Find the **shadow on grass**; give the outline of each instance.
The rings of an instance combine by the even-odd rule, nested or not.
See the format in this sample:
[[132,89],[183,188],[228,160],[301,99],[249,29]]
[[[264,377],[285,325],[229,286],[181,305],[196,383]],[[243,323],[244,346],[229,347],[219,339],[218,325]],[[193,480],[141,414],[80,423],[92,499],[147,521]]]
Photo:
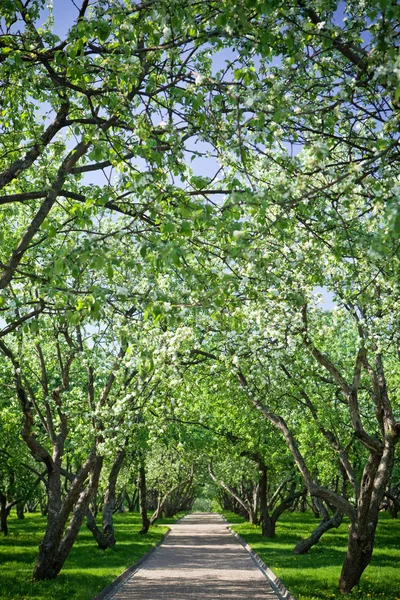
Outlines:
[[224,516],[228,523],[232,524],[247,523],[246,519],[230,511],[221,511],[220,514]]
[[[293,548],[300,539],[308,536],[318,522],[311,514],[293,514],[287,513],[278,524],[276,537],[272,539],[263,538],[259,527],[252,526],[246,523],[235,525],[233,529],[248,542],[266,563],[285,584],[298,600],[320,600],[339,596],[337,586],[347,546],[348,521],[342,524],[340,528],[326,533],[319,543],[306,555],[293,555]],[[359,586],[351,593],[350,598],[360,600],[399,600],[400,578],[400,547],[398,541],[400,537],[400,521],[389,520],[387,515],[381,515],[377,532],[375,551],[370,565],[364,573]]]
[[6,538],[0,537],[0,600],[19,600],[23,599],[36,600],[90,600],[102,589],[127,568],[136,562],[164,537],[167,527],[153,527],[145,537],[138,534],[141,527],[140,515],[127,513],[114,516],[117,542],[116,551],[109,549],[102,551],[98,549],[92,535],[84,525],[59,577],[52,581],[34,582],[31,578],[38,551],[38,547],[45,528],[45,518],[38,515],[27,515],[22,522],[10,515],[10,535]]

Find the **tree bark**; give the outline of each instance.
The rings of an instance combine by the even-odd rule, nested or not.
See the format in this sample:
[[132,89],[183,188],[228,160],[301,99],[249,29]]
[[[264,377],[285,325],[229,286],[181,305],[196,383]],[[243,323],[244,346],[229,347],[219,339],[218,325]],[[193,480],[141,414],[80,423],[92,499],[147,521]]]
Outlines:
[[140,511],[142,522],[142,528],[139,532],[139,534],[143,535],[147,533],[149,529],[150,525],[150,521],[148,517],[147,510],[147,494],[146,475],[144,462],[141,458],[139,472],[138,484],[139,494],[139,503]]
[[390,434],[385,436],[385,445],[382,456],[375,452],[371,452],[367,463],[364,469],[357,506],[356,516],[350,527],[348,547],[339,582],[339,589],[342,594],[347,594],[358,584],[363,573],[372,558],[380,505],[391,476],[394,460],[394,454],[397,438]]
[[391,517],[391,518],[396,519],[398,518],[398,514],[400,510],[400,500],[398,497],[398,491],[396,496],[396,490],[390,490],[384,495],[386,496],[388,500],[387,509]]
[[86,516],[86,525],[93,535],[98,545],[98,549],[104,550],[111,546],[110,545],[108,539],[96,524],[95,517],[91,510],[88,509]]
[[303,539],[298,542],[293,551],[294,554],[306,554],[321,538],[325,532],[333,528],[339,527],[343,519],[343,513],[337,509],[334,514],[330,519],[326,520],[322,520],[318,526],[311,534],[308,538]]
[[128,510],[129,512],[133,512],[137,509],[138,505],[138,492],[136,488],[131,497],[129,495],[127,491],[125,489],[125,497],[127,501],[128,505]]
[[108,479],[102,515],[102,530],[96,525],[96,515],[88,508],[86,516],[86,525],[93,535],[98,545],[99,549],[104,550],[116,544],[113,522],[113,516],[115,504],[115,495],[117,478],[122,467],[125,456],[125,449],[121,449],[117,453],[110,471]]
[[18,502],[16,506],[17,519],[21,520],[25,518],[24,509],[24,503],[22,502]]
[[105,501],[102,514],[103,524],[103,533],[108,540],[110,546],[114,546],[116,542],[113,521],[113,516],[116,498],[116,487],[118,476],[122,467],[126,452],[124,447],[118,451],[114,461],[109,476],[105,496]]
[[[39,553],[33,576],[35,580],[53,579],[58,575],[78,534],[80,527],[87,512],[89,503],[92,499],[97,487],[102,464],[102,458],[96,456],[93,451],[83,466],[73,479],[71,487],[66,498],[62,501],[60,468],[55,468],[49,476],[48,489],[49,498],[47,527],[39,548]],[[72,510],[73,512],[67,529],[64,534],[65,525]],[[84,483],[90,473],[90,479],[85,489]]]
[[363,573],[370,562],[374,545],[375,535],[378,517],[378,514],[375,515],[371,514],[367,519],[358,519],[351,525],[349,535],[348,547],[339,582],[339,589],[342,594],[348,594],[358,584]]
[[262,535],[264,537],[270,538],[275,536],[275,526],[271,524],[271,519],[269,514],[267,498],[267,469],[266,465],[260,462],[259,465],[259,489],[260,511],[260,521],[261,525]]
[[97,489],[103,461],[102,457],[96,457],[90,473],[90,478],[87,487],[80,492],[78,501],[76,502],[71,519],[61,542],[56,556],[54,562],[54,571],[56,575],[60,572],[78,535],[80,529],[87,513],[88,507]]
[[0,492],[0,532],[5,536],[9,535],[8,534],[8,530],[7,519],[8,515],[7,510],[7,499],[4,493]]

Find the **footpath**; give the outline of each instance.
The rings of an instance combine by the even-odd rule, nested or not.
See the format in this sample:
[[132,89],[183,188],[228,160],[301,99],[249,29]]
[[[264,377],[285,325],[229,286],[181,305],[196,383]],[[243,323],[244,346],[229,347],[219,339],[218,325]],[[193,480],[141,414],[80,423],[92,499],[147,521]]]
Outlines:
[[220,515],[209,513],[196,513],[187,516],[177,523],[171,526],[171,531],[164,541],[141,565],[129,578],[115,587],[103,600],[212,600],[216,599],[231,600],[281,600],[282,596],[274,590],[263,573],[257,566],[248,552],[228,530],[227,525]]

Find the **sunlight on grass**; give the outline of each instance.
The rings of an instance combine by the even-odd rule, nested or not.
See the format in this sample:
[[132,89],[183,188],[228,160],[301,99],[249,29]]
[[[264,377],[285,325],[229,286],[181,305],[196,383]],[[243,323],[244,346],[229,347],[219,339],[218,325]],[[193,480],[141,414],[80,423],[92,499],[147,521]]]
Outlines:
[[[278,524],[276,538],[270,540],[262,538],[260,528],[249,524],[243,519],[225,511],[223,513],[230,523],[234,523],[233,529],[244,538],[283,582],[298,600],[320,600],[342,597],[338,592],[337,585],[346,549],[347,539],[348,521],[342,524],[340,528],[326,533],[318,544],[305,556],[294,556],[292,551],[298,540],[308,535],[318,522],[312,514],[286,513]],[[392,520],[386,514],[382,514],[377,533],[375,550],[371,564],[364,573],[359,586],[351,593],[350,598],[360,600],[400,600],[400,521]]]
[[38,514],[28,514],[23,521],[19,521],[12,515],[9,519],[10,533],[8,538],[0,537],[0,600],[90,600],[102,589],[147,552],[160,540],[167,531],[167,527],[153,527],[146,536],[138,536],[141,524],[139,515],[130,513],[115,516],[117,544],[116,550],[109,549],[105,551],[98,550],[91,533],[83,527],[66,563],[59,576],[54,581],[34,582],[31,577],[46,519]]

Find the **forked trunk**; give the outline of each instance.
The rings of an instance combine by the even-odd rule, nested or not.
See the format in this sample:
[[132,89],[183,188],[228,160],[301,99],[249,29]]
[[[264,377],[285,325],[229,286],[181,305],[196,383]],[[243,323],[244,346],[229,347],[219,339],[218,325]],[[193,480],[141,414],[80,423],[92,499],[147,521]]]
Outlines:
[[57,576],[61,570],[75,542],[87,513],[88,507],[93,498],[93,496],[97,489],[103,461],[101,457],[97,457],[94,465],[90,473],[89,483],[86,488],[82,490],[76,503],[68,526],[63,537],[57,554],[54,561],[54,570]]
[[109,541],[107,537],[99,528],[96,523],[94,514],[88,509],[86,516],[86,525],[93,535],[97,543],[99,549],[106,550],[110,545]]
[[350,527],[347,551],[339,582],[339,589],[342,594],[348,594],[358,584],[363,573],[372,558],[376,529],[378,523],[379,509],[386,488],[391,476],[394,458],[395,440],[388,435],[382,456],[372,451],[364,469],[357,506],[356,517]]
[[111,469],[108,480],[102,516],[103,520],[102,526],[102,530],[96,525],[95,516],[89,509],[86,515],[86,524],[88,528],[92,533],[98,545],[99,549],[104,550],[115,545],[115,536],[113,522],[113,515],[115,504],[115,494],[117,478],[123,463],[125,455],[125,448],[118,452]]
[[267,466],[261,461],[259,461],[259,489],[260,511],[260,519],[262,532],[262,536],[268,538],[273,538],[276,534],[276,524],[279,518],[284,511],[289,509],[297,499],[304,495],[304,492],[294,493],[295,485],[293,482],[288,496],[284,498],[280,504],[274,508],[272,515],[270,512],[273,508],[279,494],[287,480],[282,482],[274,494],[269,504],[267,500]]
[[[97,487],[102,464],[102,458],[91,455],[76,477],[66,498],[62,502],[61,489],[61,480],[59,470],[54,470],[49,477],[48,488],[49,497],[48,508],[48,520],[45,534],[40,544],[37,562],[34,569],[33,578],[37,580],[54,579],[60,571],[75,541],[89,506]],[[84,488],[84,482],[90,472],[89,483]],[[67,530],[65,527],[72,510],[72,514]]]

